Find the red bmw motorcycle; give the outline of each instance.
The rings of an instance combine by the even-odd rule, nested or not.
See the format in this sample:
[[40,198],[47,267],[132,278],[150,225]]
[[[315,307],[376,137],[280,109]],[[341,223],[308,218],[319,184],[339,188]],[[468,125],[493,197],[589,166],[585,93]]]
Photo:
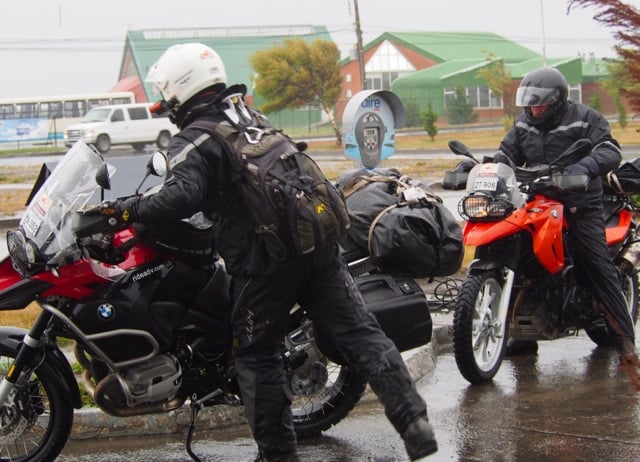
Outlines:
[[[452,152],[471,158],[476,164],[466,177],[466,193],[459,203],[458,211],[465,220],[463,235],[465,245],[475,247],[475,257],[456,297],[453,327],[454,356],[461,373],[472,385],[490,381],[501,367],[508,337],[523,340],[551,340],[573,335],[581,328],[599,346],[610,346],[616,334],[598,309],[594,295],[586,278],[574,267],[571,250],[567,244],[568,227],[561,198],[565,192],[585,190],[588,179],[585,175],[561,175],[562,168],[587,154],[591,148],[590,140],[579,140],[552,164],[514,170],[503,163],[479,163],[462,143],[453,140],[449,145]],[[638,314],[638,282],[637,267],[640,260],[640,239],[635,221],[635,211],[629,195],[610,189],[607,193],[605,203],[606,235],[610,250],[618,270],[629,313],[635,324]],[[460,183],[459,173],[450,176],[449,183]]]
[[[229,278],[219,260],[202,265],[186,264],[173,252],[180,249],[152,239],[143,227],[120,224],[112,217],[83,213],[95,198],[94,205],[102,201],[115,169],[94,149],[80,141],[73,146],[33,196],[17,229],[7,233],[9,256],[0,262],[0,310],[20,310],[34,302],[42,309],[29,330],[0,325],[0,461],[52,461],[61,452],[70,434],[75,409],[82,406],[79,381],[101,411],[120,417],[166,412],[189,405],[193,414],[185,448],[194,460],[198,460],[191,450],[191,438],[198,409],[219,404],[241,405],[234,368],[230,360],[230,342],[225,341],[229,322],[220,313],[230,313]],[[290,318],[290,330],[282,344],[282,354],[293,400],[294,425],[299,436],[319,434],[344,418],[351,411],[363,393],[367,382],[352,369],[333,361],[321,351],[322,338],[307,317],[303,307],[296,307]],[[378,273],[369,260],[363,259],[351,265],[368,307],[401,351],[429,343],[432,325],[426,298],[418,284],[411,279]],[[78,381],[58,339],[69,339],[82,374]],[[166,170],[166,158],[157,152],[147,167],[147,176]],[[193,239],[211,239],[210,230],[193,228]]]

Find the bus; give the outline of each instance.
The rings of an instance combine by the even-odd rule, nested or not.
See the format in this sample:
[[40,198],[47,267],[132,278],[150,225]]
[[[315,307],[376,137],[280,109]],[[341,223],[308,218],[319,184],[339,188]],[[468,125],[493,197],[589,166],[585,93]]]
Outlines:
[[63,134],[66,127],[79,122],[84,115],[92,108],[105,105],[136,103],[134,92],[103,92],[101,93],[31,98],[0,99],[0,149],[4,144],[21,145],[64,145]]

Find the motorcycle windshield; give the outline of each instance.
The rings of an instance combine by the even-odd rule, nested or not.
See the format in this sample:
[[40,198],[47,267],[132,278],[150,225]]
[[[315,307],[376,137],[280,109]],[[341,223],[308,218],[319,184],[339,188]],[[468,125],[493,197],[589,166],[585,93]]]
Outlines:
[[515,208],[521,208],[524,204],[524,200],[519,190],[515,173],[511,167],[501,163],[477,164],[469,173],[467,181],[466,192],[468,194],[482,193],[496,199],[505,200],[513,204]]
[[[75,237],[71,229],[72,218],[74,213],[84,207],[99,187],[95,178],[99,167],[105,163],[104,159],[99,153],[82,141],[78,141],[63,157],[51,174],[42,185],[29,204],[20,222],[20,226],[26,237],[36,248],[41,260],[48,263],[57,260],[60,254],[75,246]],[[110,175],[115,173],[115,168],[109,164],[108,168]]]

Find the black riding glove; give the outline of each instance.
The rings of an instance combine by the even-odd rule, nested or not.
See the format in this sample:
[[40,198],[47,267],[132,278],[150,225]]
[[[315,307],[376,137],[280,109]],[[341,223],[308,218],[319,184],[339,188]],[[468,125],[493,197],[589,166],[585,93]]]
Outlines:
[[133,220],[133,215],[131,209],[137,199],[134,198],[125,200],[117,199],[113,201],[104,201],[98,208],[99,213],[105,216],[115,218],[118,223],[126,224]]
[[563,169],[563,174],[568,175],[588,175],[590,179],[592,179],[600,175],[600,168],[598,162],[592,157],[586,157],[576,163],[569,165]]

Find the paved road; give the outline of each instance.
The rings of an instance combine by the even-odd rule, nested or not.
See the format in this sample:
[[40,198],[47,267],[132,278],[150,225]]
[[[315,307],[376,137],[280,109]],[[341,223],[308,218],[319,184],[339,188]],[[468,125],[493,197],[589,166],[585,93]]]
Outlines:
[[[582,335],[552,342],[542,342],[538,356],[525,356],[506,361],[492,383],[482,386],[471,386],[460,376],[450,351],[439,356],[434,372],[418,382],[418,389],[428,402],[430,418],[435,427],[440,449],[429,461],[571,462],[637,462],[640,458],[640,405],[626,378],[617,367],[617,356],[612,350],[596,349],[591,341]],[[343,421],[320,437],[300,441],[300,453],[305,462],[391,462],[407,460],[401,441],[386,419],[380,406],[374,400],[361,405]],[[59,462],[190,461],[183,447],[184,438],[179,435],[172,437],[119,438],[106,441],[72,441],[64,450]],[[246,426],[207,434],[196,432],[193,448],[202,461],[233,462],[252,461],[257,451]]]

